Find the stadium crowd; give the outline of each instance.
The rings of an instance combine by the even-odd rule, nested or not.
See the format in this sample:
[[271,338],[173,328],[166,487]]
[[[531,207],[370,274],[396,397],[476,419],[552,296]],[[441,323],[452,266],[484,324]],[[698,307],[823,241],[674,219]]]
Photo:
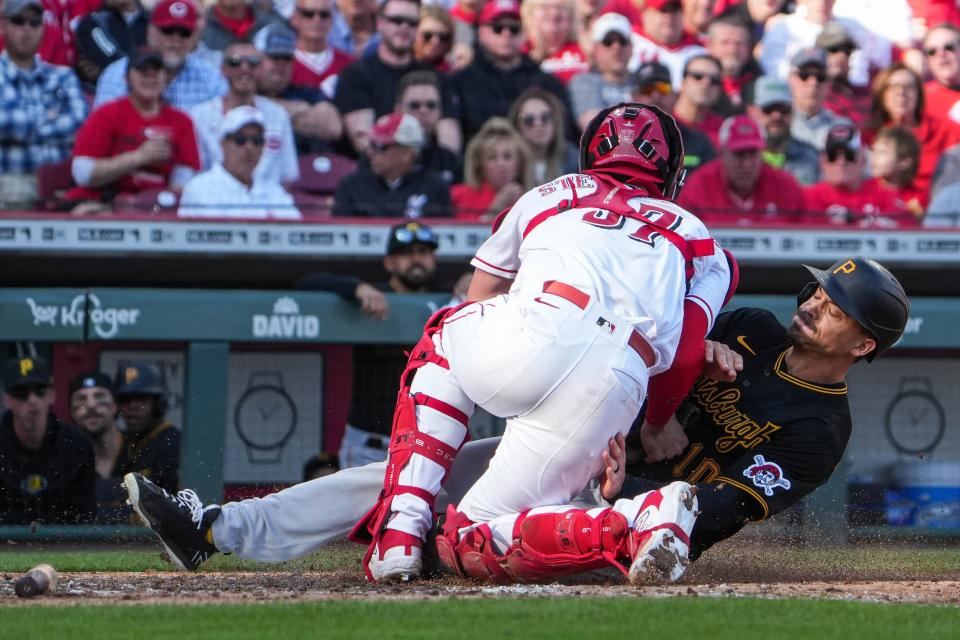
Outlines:
[[956,225],[960,192],[960,10],[954,0],[523,0],[224,0],[3,0],[0,67],[0,209],[84,213],[155,211],[158,204],[183,216],[303,219],[329,217],[443,217],[487,221],[532,186],[575,170],[577,133],[596,111],[626,99],[654,103],[671,111],[683,129],[689,177],[680,202],[710,221],[883,225]]

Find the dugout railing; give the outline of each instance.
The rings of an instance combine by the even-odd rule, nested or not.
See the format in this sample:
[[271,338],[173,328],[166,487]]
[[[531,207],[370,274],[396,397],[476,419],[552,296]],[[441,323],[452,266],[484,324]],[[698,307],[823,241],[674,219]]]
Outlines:
[[[95,288],[91,289],[0,289],[0,342],[34,342],[52,354],[59,387],[64,387],[70,371],[95,365],[106,369],[118,358],[132,354],[162,354],[183,365],[171,379],[183,430],[181,484],[195,489],[204,501],[223,499],[224,489],[245,472],[261,476],[256,482],[288,484],[296,480],[305,447],[335,448],[346,409],[333,406],[349,387],[349,344],[413,344],[429,314],[449,299],[447,295],[390,295],[391,314],[385,321],[370,320],[354,305],[325,293]],[[884,524],[885,507],[867,499],[863,506],[872,514],[847,530],[852,485],[882,490],[885,481],[878,469],[923,463],[930,458],[960,468],[960,435],[952,424],[960,407],[960,303],[954,298],[914,298],[906,334],[889,355],[870,365],[858,364],[849,377],[855,430],[846,457],[831,482],[806,500],[801,537],[810,542],[843,543],[851,537],[908,535],[926,537],[958,536],[960,532],[948,513],[939,522]],[[142,528],[115,526],[1,526],[0,540],[74,540],[143,535]],[[767,307],[786,323],[795,307],[795,297],[738,295],[730,305]],[[283,394],[294,400],[293,413],[308,427],[306,440],[283,432],[289,420]],[[306,409],[312,388],[321,396],[319,411]],[[272,441],[281,442],[289,458],[268,450]],[[271,478],[260,473],[272,465],[287,475]],[[256,395],[261,402],[251,410],[249,400]],[[66,414],[63,393],[57,407]],[[314,386],[297,390],[308,378]],[[952,487],[960,493],[960,473]],[[278,369],[264,371],[263,361]]]

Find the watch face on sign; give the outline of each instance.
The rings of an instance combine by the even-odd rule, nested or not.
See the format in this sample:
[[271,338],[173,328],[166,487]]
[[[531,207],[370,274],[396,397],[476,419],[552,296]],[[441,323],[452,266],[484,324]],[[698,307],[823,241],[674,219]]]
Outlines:
[[272,450],[281,448],[294,432],[297,419],[296,408],[290,397],[282,388],[269,385],[253,386],[245,392],[236,405],[234,420],[237,433],[247,446],[255,449]]

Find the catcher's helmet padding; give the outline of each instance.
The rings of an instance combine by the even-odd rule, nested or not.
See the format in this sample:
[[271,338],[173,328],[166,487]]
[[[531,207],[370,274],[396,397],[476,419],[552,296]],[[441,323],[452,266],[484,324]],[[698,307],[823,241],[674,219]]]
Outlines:
[[897,342],[904,331],[909,314],[909,301],[899,281],[884,267],[872,259],[858,257],[839,261],[826,270],[804,265],[817,281],[808,284],[798,295],[798,306],[812,296],[818,286],[822,287],[836,305],[861,325],[877,341],[877,347],[864,357],[870,362]]
[[685,176],[683,143],[679,128],[672,116],[655,106],[638,103],[622,103],[603,110],[589,122],[580,141],[580,171],[591,170],[605,173],[626,184],[656,188],[663,197],[674,200],[678,195]]

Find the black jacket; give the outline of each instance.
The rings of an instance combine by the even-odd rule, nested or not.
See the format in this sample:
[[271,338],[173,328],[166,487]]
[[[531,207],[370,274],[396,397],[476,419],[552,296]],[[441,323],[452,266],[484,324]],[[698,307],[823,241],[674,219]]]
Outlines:
[[356,171],[340,182],[335,193],[332,215],[344,217],[392,217],[396,218],[447,217],[452,214],[448,184],[437,174],[418,167],[400,179],[399,184],[391,188],[384,180],[372,172],[367,163],[361,163]]
[[[149,20],[148,14],[142,10],[128,24],[122,13],[108,8],[104,8],[84,16],[79,22],[76,29],[76,40],[79,63],[76,68],[80,78],[88,88],[94,89],[100,73],[111,63],[126,56],[129,52],[145,44],[147,27]],[[86,61],[90,65],[85,65],[81,61]]]
[[13,429],[12,413],[6,412],[0,422],[0,524],[27,524],[34,522],[69,524],[92,522],[95,515],[95,471],[93,450],[88,438],[77,428],[60,422],[56,417],[50,414],[42,447],[35,451],[22,446]]

